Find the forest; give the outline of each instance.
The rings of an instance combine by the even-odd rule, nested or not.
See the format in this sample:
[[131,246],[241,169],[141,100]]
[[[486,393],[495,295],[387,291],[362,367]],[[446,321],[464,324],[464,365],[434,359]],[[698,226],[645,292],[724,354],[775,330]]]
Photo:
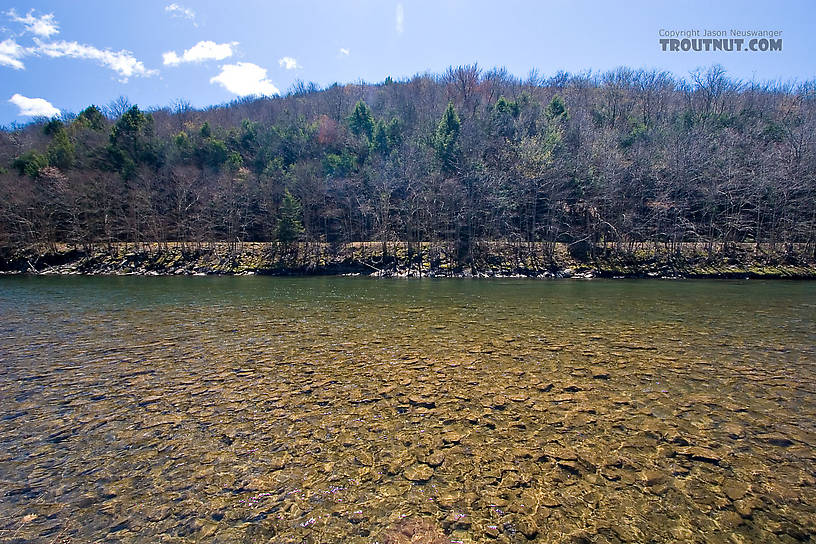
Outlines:
[[721,66],[700,69],[681,79],[661,71],[624,68],[602,73],[514,76],[503,70],[468,65],[400,80],[328,86],[298,83],[283,96],[246,98],[200,110],[181,100],[166,108],[141,108],[122,97],[106,106],[91,105],[79,113],[0,130],[0,247],[5,251],[66,245],[79,248],[118,243],[241,244],[245,242],[321,243],[334,249],[353,242],[378,242],[386,252],[389,243],[447,243],[464,263],[496,241],[533,245],[545,254],[559,244],[624,254],[649,245],[672,253],[690,242],[714,252],[748,244],[815,258],[816,242],[816,83],[761,83],[732,80]]

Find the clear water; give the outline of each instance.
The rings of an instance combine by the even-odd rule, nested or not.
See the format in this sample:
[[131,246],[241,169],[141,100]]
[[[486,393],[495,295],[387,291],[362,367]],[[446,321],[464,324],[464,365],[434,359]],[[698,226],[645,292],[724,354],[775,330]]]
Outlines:
[[560,281],[377,280],[358,278],[168,277],[0,277],[0,542],[410,542],[792,542],[816,540],[816,283],[745,281]]

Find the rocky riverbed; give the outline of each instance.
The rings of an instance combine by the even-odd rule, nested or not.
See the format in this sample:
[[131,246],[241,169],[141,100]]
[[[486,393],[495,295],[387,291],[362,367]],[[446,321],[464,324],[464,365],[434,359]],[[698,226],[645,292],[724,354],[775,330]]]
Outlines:
[[[816,301],[812,294],[754,307],[759,294],[731,292],[717,303],[757,314],[749,326],[687,294],[666,310],[654,311],[663,294],[623,301],[603,289],[565,300],[562,294],[514,289],[506,293],[444,291],[396,297],[364,280],[322,284],[288,281],[236,292],[236,283],[169,284],[165,296],[135,284],[46,283],[39,290],[49,297],[28,301],[15,283],[0,299],[3,309],[0,382],[0,539],[5,542],[347,542],[430,543],[811,542],[816,534],[816,449],[816,400],[812,319]],[[126,281],[212,281],[206,278],[122,279]],[[74,300],[73,311],[58,318],[59,305]],[[259,281],[255,278],[214,278],[222,282]]]

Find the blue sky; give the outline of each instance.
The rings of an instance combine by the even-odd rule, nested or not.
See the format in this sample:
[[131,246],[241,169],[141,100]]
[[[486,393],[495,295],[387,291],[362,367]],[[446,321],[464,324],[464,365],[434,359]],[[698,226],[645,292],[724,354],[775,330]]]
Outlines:
[[[143,107],[165,106],[180,98],[198,107],[226,102],[243,95],[284,93],[297,79],[325,85],[335,82],[380,81],[389,75],[397,79],[428,71],[440,72],[451,65],[477,63],[484,68],[500,66],[523,78],[534,68],[545,77],[560,71],[602,71],[622,66],[664,69],[683,77],[696,68],[721,63],[731,76],[747,80],[808,80],[816,77],[816,9],[812,1],[566,1],[477,1],[453,0],[287,1],[233,0],[229,2],[178,0],[1,1],[0,6],[0,124],[27,122],[37,113],[77,112],[89,104],[105,105],[120,95]],[[729,31],[733,29],[782,31],[783,52],[663,52],[659,44],[659,30],[709,29]]]

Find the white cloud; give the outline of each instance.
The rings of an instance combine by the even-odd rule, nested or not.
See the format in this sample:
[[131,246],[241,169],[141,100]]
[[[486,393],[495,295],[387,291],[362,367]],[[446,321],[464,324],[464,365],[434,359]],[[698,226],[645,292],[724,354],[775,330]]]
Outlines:
[[14,9],[11,9],[5,13],[11,19],[16,22],[22,23],[26,28],[26,30],[40,36],[47,38],[54,34],[59,33],[59,25],[54,19],[53,13],[46,14],[39,17],[33,15],[34,10],[30,10],[25,17],[19,17]]
[[165,12],[170,13],[171,16],[175,18],[182,18],[187,19],[193,21],[194,26],[198,26],[195,21],[196,14],[193,10],[180,5],[175,3],[173,3],[164,7]]
[[238,42],[218,44],[212,41],[200,41],[189,49],[185,50],[181,56],[172,51],[167,52],[163,54],[163,61],[165,65],[175,66],[183,63],[198,62],[202,62],[206,60],[221,60],[230,57],[234,54],[233,47],[237,46]]
[[298,69],[296,68],[301,68],[296,59],[287,56],[279,59],[279,65],[287,70]]
[[396,7],[396,31],[398,34],[402,34],[404,30],[404,9],[402,3],[398,3]]
[[29,98],[19,94],[15,94],[7,101],[19,107],[19,116],[46,117],[53,117],[60,114],[60,110],[54,107],[51,103],[44,99],[40,98]]
[[[37,37],[33,37],[35,45],[27,47],[20,46],[12,37],[0,42],[0,65],[19,70],[25,68],[21,59],[26,56],[37,55],[43,55],[53,58],[60,58],[64,57],[91,60],[118,73],[124,81],[133,76],[147,77],[155,75],[158,71],[146,69],[143,63],[136,58],[130,51],[125,50],[115,51],[108,49],[101,49],[74,41],[44,41]],[[53,13],[36,18],[30,10],[25,17],[19,17],[13,9],[5,13],[14,20],[23,23],[29,31],[40,36],[47,37],[58,32],[58,25],[53,19]]]
[[173,51],[169,51],[162,54],[164,65],[177,65],[182,62],[181,58]]
[[26,50],[12,39],[10,38],[0,42],[0,65],[9,66],[17,70],[24,69],[24,65],[20,59],[26,54]]
[[344,56],[349,56],[350,54],[350,50],[345,48],[340,48],[339,51],[340,54]]
[[210,79],[210,83],[218,83],[230,92],[239,96],[257,95],[268,96],[279,94],[279,89],[271,82],[266,78],[267,70],[259,66],[252,63],[239,62],[236,64],[222,66],[220,74]]
[[122,81],[127,81],[128,77],[135,76],[147,77],[157,74],[155,70],[147,70],[143,63],[134,57],[132,53],[126,50],[114,51],[109,49],[101,50],[93,46],[81,44],[77,42],[58,41],[46,43],[36,39],[37,46],[33,52],[55,58],[65,57],[92,60],[116,72],[122,77]]

